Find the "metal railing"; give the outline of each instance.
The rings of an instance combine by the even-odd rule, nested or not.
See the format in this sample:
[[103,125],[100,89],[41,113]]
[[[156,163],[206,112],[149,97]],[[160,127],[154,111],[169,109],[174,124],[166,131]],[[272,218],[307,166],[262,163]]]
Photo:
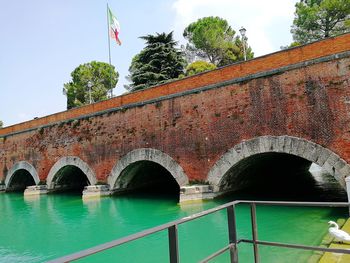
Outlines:
[[[207,262],[229,250],[230,254],[230,259],[232,263],[238,263],[238,243],[249,243],[253,245],[254,261],[256,263],[260,262],[259,255],[259,245],[279,247],[327,252],[350,254],[350,249],[344,249],[328,248],[298,244],[294,244],[275,242],[264,241],[258,239],[258,230],[256,216],[256,206],[259,205],[282,206],[297,206],[320,207],[349,207],[350,203],[318,202],[285,202],[263,201],[245,201],[237,200],[205,211],[177,220],[152,228],[143,231],[135,234],[106,243],[66,256],[50,261],[48,263],[56,263],[69,262],[83,258],[132,241],[145,237],[164,230],[168,230],[169,258],[169,263],[179,263],[178,234],[178,226],[182,224],[222,210],[226,209],[227,213],[228,232],[229,244],[221,249],[202,260],[201,262]],[[251,221],[252,227],[252,239],[238,239],[237,234],[235,208],[237,204],[249,204],[250,206]]]

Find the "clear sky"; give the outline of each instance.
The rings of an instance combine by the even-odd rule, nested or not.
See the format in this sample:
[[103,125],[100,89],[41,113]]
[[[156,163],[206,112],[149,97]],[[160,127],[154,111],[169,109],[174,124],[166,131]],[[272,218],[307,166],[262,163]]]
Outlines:
[[219,16],[226,19],[236,32],[243,25],[247,30],[248,43],[252,48],[256,57],[279,50],[281,46],[292,42],[290,31],[295,10],[294,6],[297,0],[153,0],[144,1],[138,0],[44,0],[18,1],[0,0],[0,118],[6,126],[66,110],[66,97],[62,94],[63,84],[70,80],[70,74],[78,65],[94,60],[108,62],[108,43],[106,9],[107,2],[121,25],[120,38],[122,42],[121,46],[111,43],[112,62],[121,76],[113,94],[121,94],[127,91],[122,86],[128,83],[125,77],[132,59],[144,46],[144,42],[137,37],[150,34],[174,31],[175,40],[186,43],[182,36],[185,27],[199,18],[207,16]]

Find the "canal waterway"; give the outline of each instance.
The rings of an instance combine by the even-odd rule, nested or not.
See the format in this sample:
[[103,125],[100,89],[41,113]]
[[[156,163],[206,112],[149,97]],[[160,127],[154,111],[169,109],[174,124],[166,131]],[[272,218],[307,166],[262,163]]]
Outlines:
[[[79,194],[55,194],[33,198],[25,198],[22,193],[6,193],[0,195],[0,262],[43,262],[106,242],[152,227],[205,210],[238,198],[269,200],[297,200],[346,201],[346,194],[329,175],[316,171],[307,183],[292,185],[283,191],[263,191],[259,188],[250,188],[249,190],[212,201],[182,205],[177,204],[177,197],[164,195],[137,194],[87,201],[83,201]],[[319,245],[328,228],[327,221],[347,217],[346,209],[330,208],[274,207],[260,206],[257,211],[259,238],[263,240],[312,245]],[[197,262],[226,245],[228,243],[226,213],[222,211],[179,226],[179,242],[181,262]],[[168,253],[167,232],[161,232],[154,235],[90,257],[78,262],[168,262]],[[261,262],[307,262],[312,252],[288,249],[260,247]],[[237,208],[238,238],[251,238],[250,207],[242,205]],[[248,245],[239,245],[239,262],[253,262],[252,246]],[[212,262],[228,262],[228,254],[224,254]]]

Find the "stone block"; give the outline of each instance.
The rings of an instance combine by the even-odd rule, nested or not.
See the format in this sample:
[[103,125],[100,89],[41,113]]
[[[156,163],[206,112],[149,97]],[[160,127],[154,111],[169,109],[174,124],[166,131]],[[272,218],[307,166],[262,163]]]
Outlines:
[[332,166],[340,159],[339,156],[333,153],[327,158],[327,161],[326,159],[325,164],[329,164],[327,165]]
[[336,171],[340,171],[345,165],[347,165],[345,161],[341,159],[339,159],[334,165],[334,167]]
[[270,151],[275,152],[279,152],[279,144],[278,137],[274,136],[271,136],[270,139]]
[[304,153],[304,158],[312,162],[316,162],[318,158],[318,149],[316,144],[309,142],[305,144],[306,145]]
[[285,152],[285,136],[279,136],[278,139],[278,152]]
[[348,199],[348,203],[350,200],[350,176],[346,178],[345,179],[346,184],[346,188]]
[[260,152],[262,153],[267,152],[267,150],[265,146],[266,144],[266,139],[267,141],[266,137],[268,136],[263,136],[259,138],[259,144]]
[[24,194],[24,196],[28,196],[41,195],[49,193],[46,185],[35,185],[33,186],[29,186],[25,189]]
[[245,141],[242,143],[242,152],[241,152],[244,158],[251,156],[253,153],[252,154],[251,150]]
[[297,155],[298,155],[298,150],[300,139],[293,137],[291,137],[291,149],[290,154]]
[[216,194],[213,190],[215,189],[210,185],[194,185],[190,186],[185,186],[181,187],[180,192],[180,203],[202,200],[213,199],[216,195]]
[[331,151],[325,148],[322,148],[320,151],[320,152],[318,156],[317,162],[316,162],[319,166],[323,166],[326,161],[332,153]]
[[326,162],[325,163],[322,167],[322,168],[332,175],[334,176],[335,174],[335,170],[333,166]]
[[266,152],[270,152],[272,151],[271,142],[272,144],[271,136],[265,136],[264,145]]
[[289,154],[290,153],[292,149],[291,144],[292,144],[292,140],[291,137],[287,136],[285,136],[284,145],[284,152]]
[[306,156],[305,155],[306,148],[307,144],[304,140],[299,140],[297,151],[296,155],[302,157]]
[[242,154],[243,156],[242,150],[243,152],[243,143],[241,143],[237,144],[234,148],[234,149],[238,154]]
[[83,199],[94,198],[98,198],[102,197],[109,196],[112,194],[109,188],[109,185],[92,185],[84,187],[83,196],[82,194]]
[[249,153],[249,156],[259,153],[260,153],[260,149],[259,140],[258,138],[254,138],[254,139],[246,141],[245,143],[245,147],[246,146]]
[[339,170],[339,172],[344,179],[345,177],[345,180],[350,180],[350,167],[347,163],[344,167]]
[[231,165],[235,163],[239,156],[238,152],[233,148],[232,148],[223,155],[229,157],[225,159],[227,160],[227,162],[228,160]]

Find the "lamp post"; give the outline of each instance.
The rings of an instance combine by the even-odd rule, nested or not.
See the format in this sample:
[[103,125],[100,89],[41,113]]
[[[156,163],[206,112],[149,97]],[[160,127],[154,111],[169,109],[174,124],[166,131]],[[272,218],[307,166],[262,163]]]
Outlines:
[[243,27],[242,26],[240,30],[239,28],[239,31],[242,37],[242,42],[243,48],[244,58],[245,62],[247,60],[246,53],[246,29]]
[[91,93],[91,89],[92,85],[91,81],[88,81],[87,85],[89,89],[89,104],[93,103],[92,102]]

